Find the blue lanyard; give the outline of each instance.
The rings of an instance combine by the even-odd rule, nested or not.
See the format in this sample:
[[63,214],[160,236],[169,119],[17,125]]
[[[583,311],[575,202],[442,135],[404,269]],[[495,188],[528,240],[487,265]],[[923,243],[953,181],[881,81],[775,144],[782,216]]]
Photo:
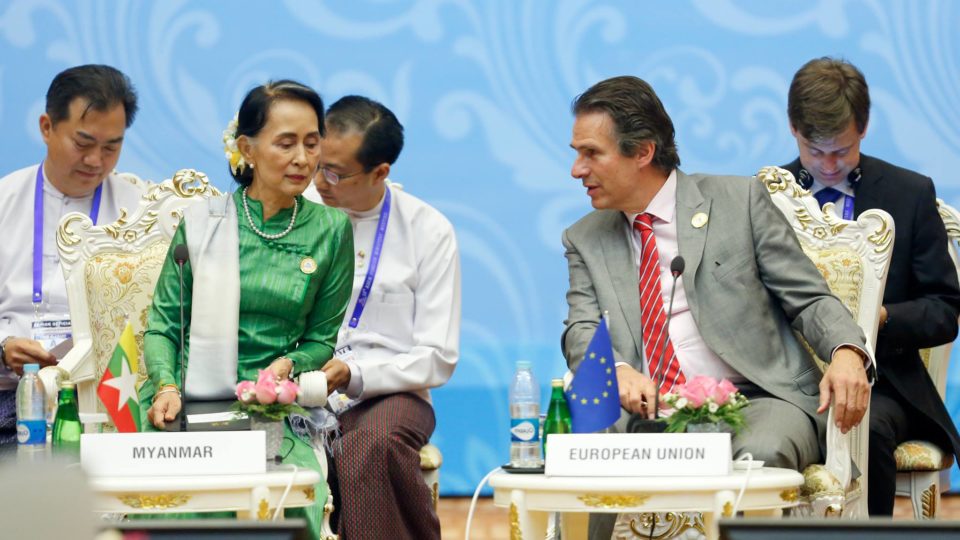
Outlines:
[[843,219],[848,221],[853,220],[854,206],[854,197],[848,195],[844,195]]
[[[43,175],[43,163],[41,163],[36,174],[34,209],[33,266],[33,291],[32,302],[36,305],[42,303],[42,268],[44,225]],[[96,226],[102,194],[102,182],[94,191],[90,216]]]
[[385,196],[378,221],[369,265],[363,285],[357,299],[349,324],[350,329],[357,327],[366,303],[369,297],[377,270],[384,240],[390,213],[391,195],[389,186],[385,186]]

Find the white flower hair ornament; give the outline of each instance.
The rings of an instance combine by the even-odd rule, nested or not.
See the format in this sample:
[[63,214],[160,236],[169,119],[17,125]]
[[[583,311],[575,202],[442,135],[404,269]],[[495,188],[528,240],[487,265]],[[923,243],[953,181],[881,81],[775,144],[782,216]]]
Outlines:
[[238,117],[234,115],[234,118],[228,123],[227,127],[223,132],[223,139],[225,156],[228,160],[231,171],[236,175],[243,171],[247,165],[238,147],[237,141]]

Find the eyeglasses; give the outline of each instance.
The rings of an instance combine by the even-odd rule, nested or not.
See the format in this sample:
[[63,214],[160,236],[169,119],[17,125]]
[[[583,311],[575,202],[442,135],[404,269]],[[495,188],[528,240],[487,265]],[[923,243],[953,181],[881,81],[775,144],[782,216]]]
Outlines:
[[354,173],[344,175],[338,174],[325,167],[322,166],[318,168],[323,175],[325,180],[325,181],[331,185],[336,185],[343,180],[363,173],[365,171],[358,171]]

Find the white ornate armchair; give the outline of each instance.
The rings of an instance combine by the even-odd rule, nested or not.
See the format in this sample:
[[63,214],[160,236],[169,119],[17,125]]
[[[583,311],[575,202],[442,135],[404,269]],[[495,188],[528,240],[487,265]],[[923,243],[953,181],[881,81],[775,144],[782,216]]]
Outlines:
[[[953,464],[953,455],[952,450],[945,451],[929,441],[914,440],[903,443],[897,447],[894,454],[897,467],[897,494],[911,497],[915,519],[933,519],[937,517],[940,499],[944,483],[949,489],[949,471]],[[945,397],[947,375],[952,347],[952,342],[934,348],[921,350],[921,356],[941,398]],[[937,199],[938,210],[948,233],[948,250],[960,276],[960,259],[957,242],[960,241],[960,212],[946,203],[941,199]]]
[[[64,217],[57,232],[58,248],[64,273],[72,323],[73,347],[57,366],[41,370],[40,375],[49,396],[55,396],[58,382],[63,377],[77,383],[78,406],[81,413],[103,413],[105,409],[97,397],[96,388],[128,319],[132,325],[141,358],[147,311],[152,302],[153,290],[184,207],[200,199],[219,193],[208,181],[204,174],[191,170],[181,170],[172,179],[150,186],[135,210],[122,209],[120,217],[113,223],[95,227],[87,215],[74,212]],[[141,361],[138,366],[138,388],[147,378],[146,366]],[[112,422],[107,421],[105,431],[113,430]]]
[[[894,225],[892,217],[884,211],[875,209],[864,212],[854,222],[837,218],[831,203],[821,210],[815,198],[796,183],[791,173],[776,167],[765,167],[758,172],[757,178],[767,186],[773,200],[794,228],[803,250],[814,262],[823,275],[831,290],[851,312],[866,336],[868,350],[872,354],[875,349],[880,309],[894,243]],[[846,434],[841,434],[832,421],[832,407],[828,424],[826,465],[812,465],[804,471],[805,483],[800,496],[814,515],[844,515],[848,517],[866,517],[867,468],[868,464],[869,409],[859,425]],[[852,480],[849,467],[851,460],[860,473],[860,477]]]

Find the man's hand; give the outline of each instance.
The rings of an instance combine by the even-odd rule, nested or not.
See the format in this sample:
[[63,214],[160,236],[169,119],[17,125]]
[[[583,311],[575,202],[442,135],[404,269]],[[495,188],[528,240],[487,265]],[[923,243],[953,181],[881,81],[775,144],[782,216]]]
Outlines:
[[151,423],[157,428],[162,430],[165,426],[165,422],[171,422],[175,420],[182,407],[181,400],[177,392],[170,392],[159,394],[148,411],[148,417]]
[[8,368],[15,372],[19,376],[23,376],[23,364],[35,363],[39,364],[41,368],[58,364],[55,356],[44,349],[40,343],[32,339],[16,337],[7,338],[4,348],[4,362]]
[[328,395],[334,391],[345,387],[349,384],[351,377],[351,373],[347,364],[338,358],[333,358],[322,367],[322,371],[326,374],[328,385]]
[[655,383],[649,378],[628,365],[622,364],[616,368],[621,406],[630,413],[645,414],[649,419],[653,419],[657,416],[655,408],[657,389]]
[[858,352],[848,347],[841,347],[834,354],[831,362],[823,376],[819,386],[820,392],[820,403],[817,413],[824,413],[832,403],[835,408],[835,420],[842,433],[846,433],[860,422],[866,412],[869,401],[871,389],[867,377],[863,359]]

